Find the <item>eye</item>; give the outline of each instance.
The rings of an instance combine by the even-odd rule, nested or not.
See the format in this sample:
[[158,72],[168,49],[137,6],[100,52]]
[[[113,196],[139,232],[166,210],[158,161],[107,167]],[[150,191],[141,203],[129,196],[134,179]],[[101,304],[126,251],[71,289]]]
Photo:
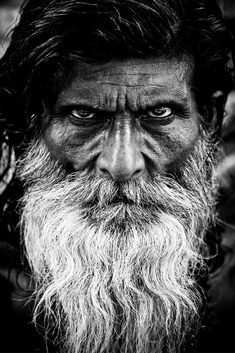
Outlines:
[[88,120],[94,118],[96,114],[95,113],[94,111],[84,108],[76,108],[78,109],[73,109],[70,114],[73,118],[80,119],[86,119]]
[[153,118],[166,118],[172,115],[173,114],[173,110],[171,108],[164,106],[160,106],[148,111],[148,116],[152,117]]

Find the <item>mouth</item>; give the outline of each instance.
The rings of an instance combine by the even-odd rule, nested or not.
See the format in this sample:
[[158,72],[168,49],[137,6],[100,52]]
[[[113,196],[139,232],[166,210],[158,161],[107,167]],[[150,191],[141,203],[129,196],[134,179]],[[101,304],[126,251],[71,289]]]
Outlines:
[[133,197],[130,196],[132,195],[127,195],[124,191],[120,190],[113,190],[113,193],[110,192],[109,194],[105,195],[101,195],[97,192],[94,196],[95,197],[84,202],[84,206],[87,207],[94,208],[99,207],[97,208],[102,208],[120,206],[118,207],[124,206],[122,207],[144,206],[144,203],[141,203]]
[[85,207],[91,208],[100,207],[104,207],[111,206],[109,207],[116,206],[131,206],[135,205],[135,202],[125,197],[116,196],[112,198],[107,200],[102,200],[102,201],[97,198],[89,202],[87,202],[85,203]]
[[115,204],[133,205],[136,203],[132,200],[131,200],[125,196],[123,194],[122,196],[118,195],[119,196],[115,196],[113,199],[112,198],[109,202],[110,205]]

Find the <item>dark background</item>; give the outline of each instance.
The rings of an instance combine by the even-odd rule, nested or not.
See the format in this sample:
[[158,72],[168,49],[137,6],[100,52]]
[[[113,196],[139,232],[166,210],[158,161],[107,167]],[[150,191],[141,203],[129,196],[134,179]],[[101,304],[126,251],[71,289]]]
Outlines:
[[[228,98],[226,108],[227,114],[225,115],[222,132],[224,143],[225,157],[218,170],[222,184],[227,191],[220,207],[220,216],[223,221],[224,228],[220,233],[221,241],[224,251],[224,261],[222,266],[210,276],[208,284],[209,307],[212,306],[212,314],[208,317],[209,323],[209,328],[202,337],[202,347],[199,351],[216,352],[235,352],[235,281],[235,82],[234,87]],[[10,42],[11,34],[12,29],[19,19],[19,10],[23,0],[0,0],[0,59],[3,55]],[[226,25],[233,35],[233,51],[232,55],[235,63],[235,0],[214,0],[218,3],[223,13]],[[11,317],[11,312],[9,312],[7,320],[10,322],[5,322],[5,332],[0,325],[1,341],[7,333],[8,328],[11,327],[11,332],[18,332],[18,335],[6,340],[8,346],[14,339],[16,348],[20,351],[20,344],[25,345],[24,336],[20,337],[24,329],[19,319]],[[27,332],[28,339],[30,339],[31,333],[28,327]],[[232,59],[229,64],[232,68]],[[3,259],[0,253],[0,262]],[[0,352],[4,352],[1,349],[0,343]],[[34,340],[33,333],[31,339]],[[0,242],[2,241],[0,235]]]

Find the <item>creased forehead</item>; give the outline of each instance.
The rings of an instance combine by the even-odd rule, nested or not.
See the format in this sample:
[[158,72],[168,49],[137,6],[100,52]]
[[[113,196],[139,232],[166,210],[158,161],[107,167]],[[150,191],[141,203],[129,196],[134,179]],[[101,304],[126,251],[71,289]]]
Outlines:
[[118,59],[113,59],[107,62],[101,63],[87,63],[83,61],[79,61],[72,66],[66,73],[70,73],[69,77],[65,77],[65,82],[68,82],[76,76],[87,81],[102,78],[105,73],[106,76],[112,76],[113,73],[123,75],[123,74],[136,75],[141,75],[143,76],[152,72],[154,73],[160,66],[162,70],[168,70],[169,64],[170,62],[172,69],[176,69],[181,70],[184,74],[184,72],[193,68],[193,58],[188,55],[181,55],[178,57],[165,56],[153,57],[140,58]]
[[[86,99],[87,94],[90,94],[92,90],[94,95],[98,93],[101,88],[104,91],[111,91],[125,89],[134,92],[144,93],[150,96],[154,94],[167,94],[170,90],[172,94],[183,99],[186,93],[185,88],[185,84],[192,84],[193,66],[192,60],[188,57],[180,58],[173,58],[161,57],[159,58],[133,59],[127,60],[113,60],[107,63],[101,64],[93,64],[77,63],[66,77],[60,80],[59,101],[73,101],[77,94],[80,99]],[[55,81],[55,86],[59,83]]]

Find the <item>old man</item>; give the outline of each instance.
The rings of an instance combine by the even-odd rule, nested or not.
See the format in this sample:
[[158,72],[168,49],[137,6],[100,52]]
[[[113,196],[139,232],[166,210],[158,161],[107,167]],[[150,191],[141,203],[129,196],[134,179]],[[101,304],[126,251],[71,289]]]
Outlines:
[[14,146],[17,163],[15,180],[24,188],[19,215],[24,252],[35,288],[32,298],[34,305],[32,317],[47,339],[52,340],[63,352],[84,353],[122,352],[128,353],[179,352],[198,330],[203,294],[196,280],[204,268],[204,258],[210,256],[204,239],[213,219],[216,190],[213,175],[213,167],[220,154],[214,142],[223,117],[223,104],[230,85],[230,77],[227,70],[228,36],[222,25],[219,11],[213,1],[197,0],[90,0],[29,0],[24,6],[20,22],[14,31],[11,44],[1,63],[1,116],[7,141]]

